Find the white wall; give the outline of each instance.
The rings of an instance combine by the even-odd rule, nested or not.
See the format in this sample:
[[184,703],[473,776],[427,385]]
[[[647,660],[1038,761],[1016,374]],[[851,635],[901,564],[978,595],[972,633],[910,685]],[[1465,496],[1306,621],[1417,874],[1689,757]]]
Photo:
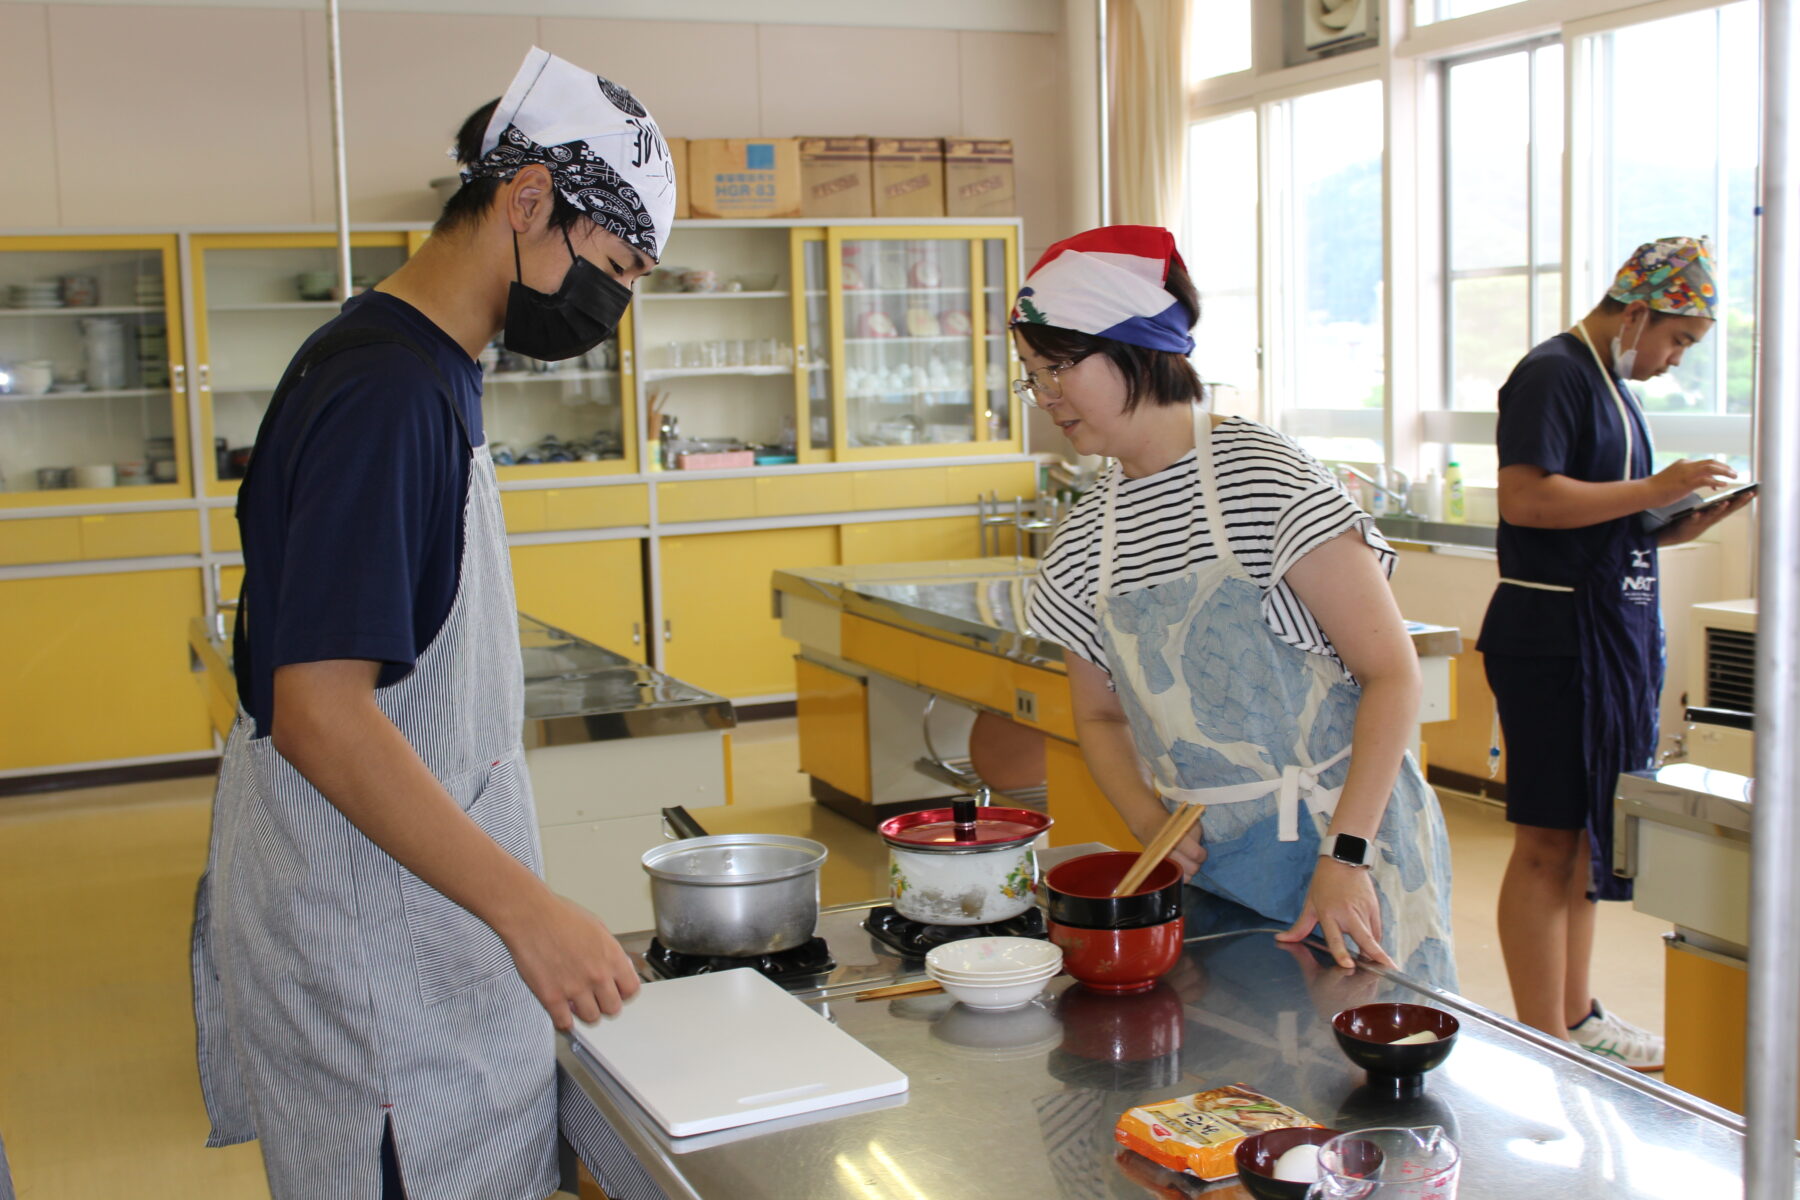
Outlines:
[[[453,169],[444,152],[464,116],[502,91],[529,45],[539,44],[633,88],[671,136],[782,136],[808,134],[970,135],[1013,138],[1028,255],[1068,232],[1074,209],[1060,0],[989,0],[880,7],[862,0],[662,0],[610,5],[609,11],[678,15],[686,19],[554,15],[595,8],[540,0],[529,14],[509,6],[448,0],[395,1],[351,7],[342,20],[351,218],[354,222],[430,220],[437,210],[427,182]],[[236,0],[222,6],[56,2],[0,5],[0,103],[13,115],[13,169],[0,174],[0,228],[31,229],[330,223],[332,175],[324,13]]]

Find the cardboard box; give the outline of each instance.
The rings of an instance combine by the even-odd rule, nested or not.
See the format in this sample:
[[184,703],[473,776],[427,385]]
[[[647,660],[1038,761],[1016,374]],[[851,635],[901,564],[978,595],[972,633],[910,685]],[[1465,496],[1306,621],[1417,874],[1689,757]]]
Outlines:
[[946,215],[944,185],[943,142],[936,138],[879,138],[872,141],[873,204],[875,217],[941,217]]
[[872,167],[869,138],[809,137],[800,139],[800,157],[802,188],[802,213],[808,217],[869,217],[873,215]]
[[690,217],[689,188],[687,169],[687,158],[688,138],[665,137],[673,167],[677,201],[674,215],[677,220]]
[[690,139],[687,148],[687,176],[690,194],[689,209],[693,218],[784,218],[801,216],[801,189],[798,139]]
[[1008,139],[953,138],[945,140],[945,186],[947,215],[953,217],[984,217],[1017,215],[1012,142]]

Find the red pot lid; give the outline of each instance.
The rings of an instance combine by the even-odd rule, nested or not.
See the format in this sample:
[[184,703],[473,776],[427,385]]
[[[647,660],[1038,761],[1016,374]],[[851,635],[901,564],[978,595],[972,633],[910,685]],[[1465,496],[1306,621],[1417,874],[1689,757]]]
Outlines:
[[1052,826],[1052,818],[1028,809],[987,806],[975,808],[973,826],[959,829],[954,808],[923,809],[891,818],[878,825],[878,832],[891,845],[924,850],[995,849],[1029,842]]

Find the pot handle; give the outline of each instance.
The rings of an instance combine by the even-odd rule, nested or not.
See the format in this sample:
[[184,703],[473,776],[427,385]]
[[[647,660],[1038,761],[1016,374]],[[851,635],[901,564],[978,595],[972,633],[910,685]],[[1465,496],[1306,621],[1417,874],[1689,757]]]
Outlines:
[[665,840],[680,840],[708,836],[706,830],[681,805],[661,809],[664,835]]
[[970,798],[960,798],[952,801],[952,808],[955,837],[958,842],[971,842],[976,840],[977,814],[977,800]]

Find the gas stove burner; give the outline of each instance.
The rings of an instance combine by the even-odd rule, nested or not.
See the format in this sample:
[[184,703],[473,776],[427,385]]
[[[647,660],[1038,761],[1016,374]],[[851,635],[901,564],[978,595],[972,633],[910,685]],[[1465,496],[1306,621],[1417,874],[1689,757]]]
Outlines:
[[1019,915],[1003,921],[971,925],[937,925],[924,923],[901,915],[890,905],[872,909],[864,922],[864,928],[879,942],[908,957],[920,958],[937,946],[969,938],[986,936],[1047,937],[1047,927],[1042,911],[1034,906]]
[[784,951],[750,956],[716,956],[682,953],[669,950],[658,940],[653,940],[644,958],[660,978],[674,978],[751,967],[780,985],[808,981],[833,970],[837,965],[825,940],[816,936],[806,942]]

